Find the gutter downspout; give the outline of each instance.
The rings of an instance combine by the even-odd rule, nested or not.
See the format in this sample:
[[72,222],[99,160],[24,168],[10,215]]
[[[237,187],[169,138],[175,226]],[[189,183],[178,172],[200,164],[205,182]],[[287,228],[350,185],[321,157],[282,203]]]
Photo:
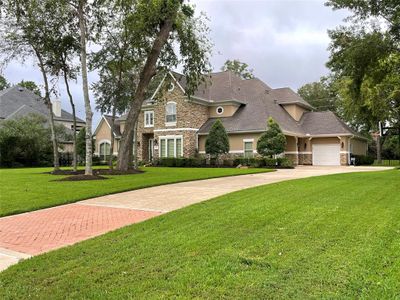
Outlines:
[[351,152],[350,154],[351,146],[350,148],[351,144],[351,140],[356,136],[352,135],[348,140],[348,163],[350,166],[351,162]]

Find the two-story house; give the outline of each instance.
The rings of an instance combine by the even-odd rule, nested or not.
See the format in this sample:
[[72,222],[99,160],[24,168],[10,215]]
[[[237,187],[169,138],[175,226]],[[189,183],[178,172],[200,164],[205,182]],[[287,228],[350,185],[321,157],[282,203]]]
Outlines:
[[[189,97],[185,94],[186,80],[184,75],[171,71],[162,81],[152,97],[144,102],[139,118],[137,136],[138,159],[146,161],[161,157],[188,157],[205,154],[205,143],[208,133],[216,119],[221,120],[229,136],[230,156],[252,156],[257,155],[256,147],[258,138],[265,131],[267,119],[271,116],[279,124],[288,141],[284,154],[296,164],[321,165],[348,165],[350,160],[350,154],[366,155],[368,141],[350,128],[331,111],[313,112],[313,107],[289,88],[273,89],[257,78],[244,80],[229,71],[208,74],[205,83],[199,86],[193,96]],[[104,157],[109,154],[111,131],[109,116],[103,116],[95,132],[96,145],[95,154]],[[113,132],[115,138],[114,155],[117,154],[120,136],[124,129],[125,115],[116,120]]]

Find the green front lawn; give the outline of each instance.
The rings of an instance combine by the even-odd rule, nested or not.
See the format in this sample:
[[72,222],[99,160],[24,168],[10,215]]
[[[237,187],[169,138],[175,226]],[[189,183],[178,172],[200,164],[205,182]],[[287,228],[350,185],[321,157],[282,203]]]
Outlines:
[[70,182],[65,181],[61,182],[53,181],[66,176],[58,176],[42,173],[51,171],[51,168],[24,168],[20,169],[0,169],[0,217],[12,214],[20,213],[63,204],[98,196],[119,192],[170,183],[202,179],[271,171],[266,169],[245,169],[223,168],[144,168],[145,173],[129,175],[109,176],[105,176],[111,179],[105,180]]
[[289,181],[240,191],[198,204],[137,224],[130,226],[84,242],[30,259],[12,267],[0,274],[0,299],[116,299],[191,298],[286,299],[291,298],[392,299],[400,297],[400,170],[380,172],[343,174]]

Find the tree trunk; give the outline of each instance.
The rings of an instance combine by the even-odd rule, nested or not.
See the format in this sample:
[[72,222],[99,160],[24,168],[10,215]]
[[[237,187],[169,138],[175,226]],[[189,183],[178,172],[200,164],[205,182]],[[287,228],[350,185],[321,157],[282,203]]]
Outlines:
[[109,169],[112,170],[113,170],[113,161],[114,143],[114,129],[115,123],[116,109],[114,105],[112,112],[111,125],[110,123],[111,129],[111,135],[110,142],[111,140],[110,150],[109,165]]
[[134,130],[141,108],[145,96],[145,92],[152,78],[156,73],[156,64],[162,48],[166,42],[172,29],[173,23],[172,18],[169,18],[162,23],[159,33],[154,41],[152,48],[146,60],[146,62],[140,74],[140,79],[134,96],[132,100],[129,112],[126,120],[124,132],[121,139],[121,143],[118,155],[117,169],[124,171],[128,170],[131,163],[130,160],[130,150],[132,153],[132,143]]
[[92,142],[92,119],[93,113],[91,107],[89,96],[87,69],[87,65],[86,58],[87,60],[86,45],[86,23],[84,15],[84,8],[87,0],[79,0],[78,8],[78,12],[80,32],[80,52],[82,75],[82,83],[84,100],[85,104],[86,126],[86,137],[85,135],[86,143],[85,175],[93,175],[92,168],[92,157],[93,153]]
[[53,159],[54,171],[58,171],[60,168],[59,164],[58,145],[57,138],[55,130],[54,116],[53,113],[52,104],[50,100],[50,94],[48,80],[46,72],[42,58],[40,54],[35,50],[35,52],[39,62],[39,66],[41,71],[44,83],[45,92],[44,101],[49,111],[49,120],[51,132],[51,136],[53,148]]
[[72,111],[73,119],[73,162],[72,167],[73,165],[73,171],[77,171],[77,140],[76,127],[77,129],[76,122],[76,116],[75,103],[74,105],[72,94],[71,94],[67,76],[67,73],[63,70],[64,80],[71,107]]
[[133,144],[134,142],[133,146],[134,150],[133,156],[134,154],[134,169],[137,169],[138,167],[138,160],[137,153],[138,149],[137,142],[137,134],[138,122],[136,122],[134,131],[134,135]]
[[382,136],[378,135],[376,140],[377,150],[377,163],[380,164],[382,163],[381,150],[381,137]]

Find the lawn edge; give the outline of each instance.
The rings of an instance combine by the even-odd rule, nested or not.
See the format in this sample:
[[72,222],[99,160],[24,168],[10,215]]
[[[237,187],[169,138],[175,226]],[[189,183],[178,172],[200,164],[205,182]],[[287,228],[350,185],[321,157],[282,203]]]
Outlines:
[[[121,190],[94,196],[84,197],[77,199],[75,199],[58,204],[52,205],[46,205],[40,206],[34,209],[28,210],[18,210],[5,214],[0,213],[0,218],[8,217],[36,211],[43,209],[46,209],[75,203],[81,201],[99,197],[111,195],[148,188],[173,184],[188,182],[202,181],[205,180],[219,178],[240,176],[258,174],[267,173],[276,171],[276,169],[268,169],[266,168],[261,171],[257,171],[249,173],[243,174],[235,174],[219,176],[218,175],[205,178],[197,179],[190,179],[172,182],[161,183],[159,184],[152,184],[144,186],[140,186],[133,188],[125,189]],[[262,168],[254,168],[254,170],[259,170]],[[115,176],[126,176],[124,175],[114,175]],[[108,177],[112,175],[108,175],[104,177],[110,178]]]

